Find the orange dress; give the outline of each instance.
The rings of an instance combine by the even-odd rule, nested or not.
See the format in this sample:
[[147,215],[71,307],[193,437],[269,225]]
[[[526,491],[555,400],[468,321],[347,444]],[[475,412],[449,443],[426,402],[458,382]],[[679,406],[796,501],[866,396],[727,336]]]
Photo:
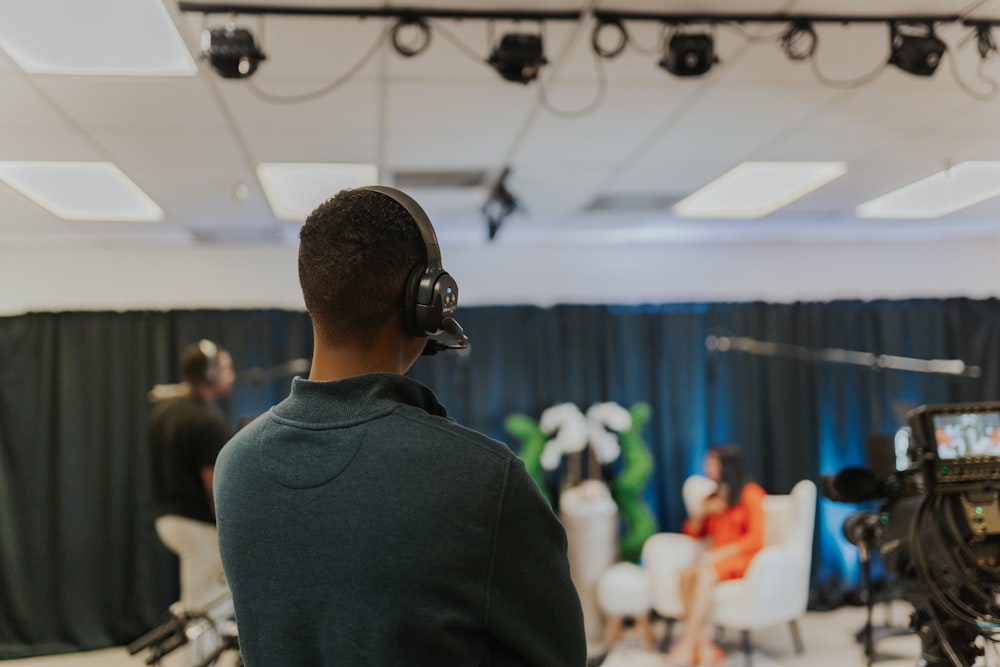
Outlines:
[[706,516],[702,523],[700,531],[696,531],[690,518],[685,521],[682,527],[683,533],[695,538],[708,537],[712,548],[718,548],[737,544],[737,553],[715,561],[713,565],[719,581],[742,578],[753,556],[763,548],[765,537],[765,515],[762,503],[767,492],[759,485],[751,481],[745,485],[738,503],[719,513]]

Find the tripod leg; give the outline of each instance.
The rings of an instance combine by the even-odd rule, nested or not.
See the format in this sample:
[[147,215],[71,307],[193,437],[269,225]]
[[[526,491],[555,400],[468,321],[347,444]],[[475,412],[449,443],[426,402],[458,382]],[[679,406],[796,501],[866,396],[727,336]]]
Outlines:
[[874,594],[871,573],[871,568],[867,545],[861,542],[858,546],[864,591],[866,614],[866,621],[859,638],[863,643],[867,667],[872,667],[874,657],[873,618]]

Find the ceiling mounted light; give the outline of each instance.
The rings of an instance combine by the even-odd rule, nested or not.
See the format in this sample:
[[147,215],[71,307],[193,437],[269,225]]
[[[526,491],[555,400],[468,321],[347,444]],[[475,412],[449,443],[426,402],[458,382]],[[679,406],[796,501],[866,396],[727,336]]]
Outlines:
[[915,23],[893,22],[890,26],[891,48],[889,63],[909,73],[920,76],[929,76],[933,75],[947,47],[934,33],[933,23]]
[[228,27],[205,30],[202,35],[202,51],[218,74],[224,78],[240,79],[250,77],[256,70],[260,62],[267,58],[258,48],[252,34],[246,29],[227,26]]
[[1000,195],[1000,162],[976,161],[966,161],[955,165],[859,205],[855,212],[860,218],[910,218],[927,219],[939,217],[982,202]]
[[698,76],[707,73],[718,60],[714,53],[714,41],[711,35],[703,34],[674,33],[670,38],[666,46],[663,57],[658,65],[677,77]]
[[29,162],[0,162],[0,180],[63,220],[148,222],[162,220],[165,212],[112,162]]
[[276,217],[281,220],[302,222],[316,206],[344,188],[360,187],[378,183],[378,170],[375,164],[341,163],[279,163],[265,162],[257,165],[257,173],[265,195]]
[[491,54],[487,62],[506,80],[526,84],[537,78],[541,68],[548,63],[544,55],[541,35],[525,33],[508,33],[501,40]]
[[48,74],[132,76],[195,76],[198,68],[162,0],[103,0],[98,3],[73,0],[48,0],[44,2],[0,2],[0,48],[27,72]]
[[846,173],[847,165],[841,162],[744,162],[676,204],[672,210],[678,217],[699,218],[760,218],[795,201]]
[[390,40],[393,47],[398,54],[405,57],[413,57],[425,51],[430,45],[431,35],[429,26],[425,20],[419,16],[408,15],[399,18],[393,26],[390,33]]

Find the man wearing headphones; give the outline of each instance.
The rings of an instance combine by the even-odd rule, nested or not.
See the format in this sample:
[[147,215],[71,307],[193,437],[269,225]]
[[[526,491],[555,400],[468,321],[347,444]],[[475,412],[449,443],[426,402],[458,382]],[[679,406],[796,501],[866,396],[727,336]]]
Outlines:
[[222,559],[233,595],[246,667],[364,665],[369,667],[515,665],[583,667],[587,659],[581,606],[570,576],[564,529],[517,457],[506,446],[453,422],[430,390],[404,375],[422,353],[469,345],[454,316],[459,288],[442,267],[434,230],[417,203],[396,189],[375,186],[343,191],[314,210],[300,232],[299,278],[314,330],[314,353],[309,379],[294,378],[290,396],[238,433],[220,453],[215,488]]
[[229,394],[235,378],[230,354],[206,339],[186,347],[182,352],[180,362],[184,381],[182,394],[156,402],[150,416],[150,437],[153,468],[153,494],[156,516],[156,531],[162,542],[178,556],[180,565],[180,604],[183,612],[192,614],[206,612],[229,597],[219,556],[212,488],[216,457],[231,434],[224,416],[212,406],[216,400]]

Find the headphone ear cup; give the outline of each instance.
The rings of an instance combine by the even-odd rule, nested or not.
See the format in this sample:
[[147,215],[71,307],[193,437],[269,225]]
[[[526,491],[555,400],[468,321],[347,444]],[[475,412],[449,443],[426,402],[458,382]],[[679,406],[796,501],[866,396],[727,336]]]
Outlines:
[[403,318],[405,330],[415,336],[425,336],[428,334],[420,327],[418,312],[418,302],[421,280],[425,272],[425,267],[424,263],[418,263],[413,269],[408,277],[404,288],[403,299]]
[[206,364],[203,376],[203,382],[208,385],[215,385],[219,378],[218,357],[218,348],[212,341],[205,339],[198,342],[199,351],[205,358]]

